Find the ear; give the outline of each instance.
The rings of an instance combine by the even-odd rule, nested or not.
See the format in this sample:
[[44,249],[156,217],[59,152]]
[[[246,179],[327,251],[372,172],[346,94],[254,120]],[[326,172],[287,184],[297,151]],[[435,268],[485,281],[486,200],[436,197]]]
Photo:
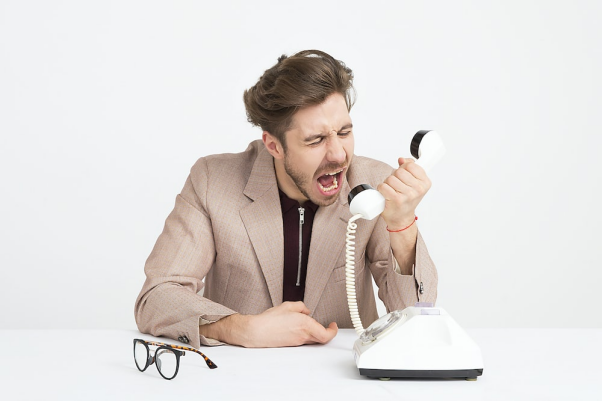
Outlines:
[[271,155],[276,159],[284,159],[284,150],[281,143],[277,138],[266,131],[263,131],[262,140],[266,148]]

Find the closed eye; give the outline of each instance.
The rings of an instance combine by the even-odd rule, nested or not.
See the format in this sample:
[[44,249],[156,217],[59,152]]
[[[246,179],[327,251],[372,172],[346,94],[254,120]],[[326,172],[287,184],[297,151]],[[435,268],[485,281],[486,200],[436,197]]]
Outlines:
[[324,136],[320,136],[318,137],[314,137],[316,138],[309,141],[311,142],[308,142],[308,145],[312,146],[313,145],[317,145],[324,141]]
[[[327,136],[318,134],[310,137],[305,140],[308,146],[316,146],[322,143]],[[342,131],[337,133],[338,136],[344,138],[350,135],[352,131],[349,126],[342,128],[348,131]]]

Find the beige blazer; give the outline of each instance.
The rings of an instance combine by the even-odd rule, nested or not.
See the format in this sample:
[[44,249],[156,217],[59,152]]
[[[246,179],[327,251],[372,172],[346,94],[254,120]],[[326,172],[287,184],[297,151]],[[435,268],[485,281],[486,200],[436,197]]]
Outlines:
[[[244,153],[214,155],[201,158],[195,163],[185,184],[145,265],[146,280],[135,304],[135,317],[140,332],[181,340],[198,348],[201,344],[215,344],[199,335],[198,324],[215,321],[234,313],[257,314],[282,303],[283,285],[283,223],[273,160],[260,140],[251,143]],[[308,265],[304,301],[314,319],[326,326],[334,320],[340,328],[352,328],[347,305],[345,286],[345,238],[347,222],[351,215],[346,197],[351,188],[364,182],[376,188],[393,170],[389,165],[367,158],[354,156],[338,201],[327,207],[319,207],[314,220]],[[356,236],[356,288],[361,319],[365,327],[378,318],[371,279],[372,275],[379,288],[378,295],[389,311],[406,308],[418,301],[435,302],[437,291],[437,272],[419,233],[417,242],[414,275],[400,275],[394,271],[388,233],[383,220],[379,218],[371,221],[359,220]],[[204,287],[203,296],[196,294]]]

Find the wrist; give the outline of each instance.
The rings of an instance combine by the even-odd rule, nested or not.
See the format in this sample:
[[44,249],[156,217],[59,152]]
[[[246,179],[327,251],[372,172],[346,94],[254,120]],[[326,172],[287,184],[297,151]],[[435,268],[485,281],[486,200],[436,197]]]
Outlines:
[[393,233],[397,233],[402,232],[412,227],[418,219],[418,217],[414,215],[412,218],[407,218],[403,220],[398,221],[401,222],[406,222],[404,223],[395,223],[391,225],[387,224],[386,229],[388,232]]
[[243,346],[244,341],[241,335],[244,334],[244,329],[246,325],[247,317],[239,313],[235,313],[210,324],[200,325],[199,330],[200,335],[232,345],[239,345]]

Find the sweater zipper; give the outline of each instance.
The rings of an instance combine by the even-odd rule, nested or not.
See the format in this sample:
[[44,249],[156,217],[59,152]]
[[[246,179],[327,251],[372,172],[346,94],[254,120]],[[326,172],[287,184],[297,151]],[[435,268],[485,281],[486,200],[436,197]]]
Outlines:
[[302,259],[302,230],[304,222],[304,211],[305,211],[303,207],[299,207],[301,208],[298,208],[299,214],[299,242],[298,265],[298,272],[296,286],[300,286]]

